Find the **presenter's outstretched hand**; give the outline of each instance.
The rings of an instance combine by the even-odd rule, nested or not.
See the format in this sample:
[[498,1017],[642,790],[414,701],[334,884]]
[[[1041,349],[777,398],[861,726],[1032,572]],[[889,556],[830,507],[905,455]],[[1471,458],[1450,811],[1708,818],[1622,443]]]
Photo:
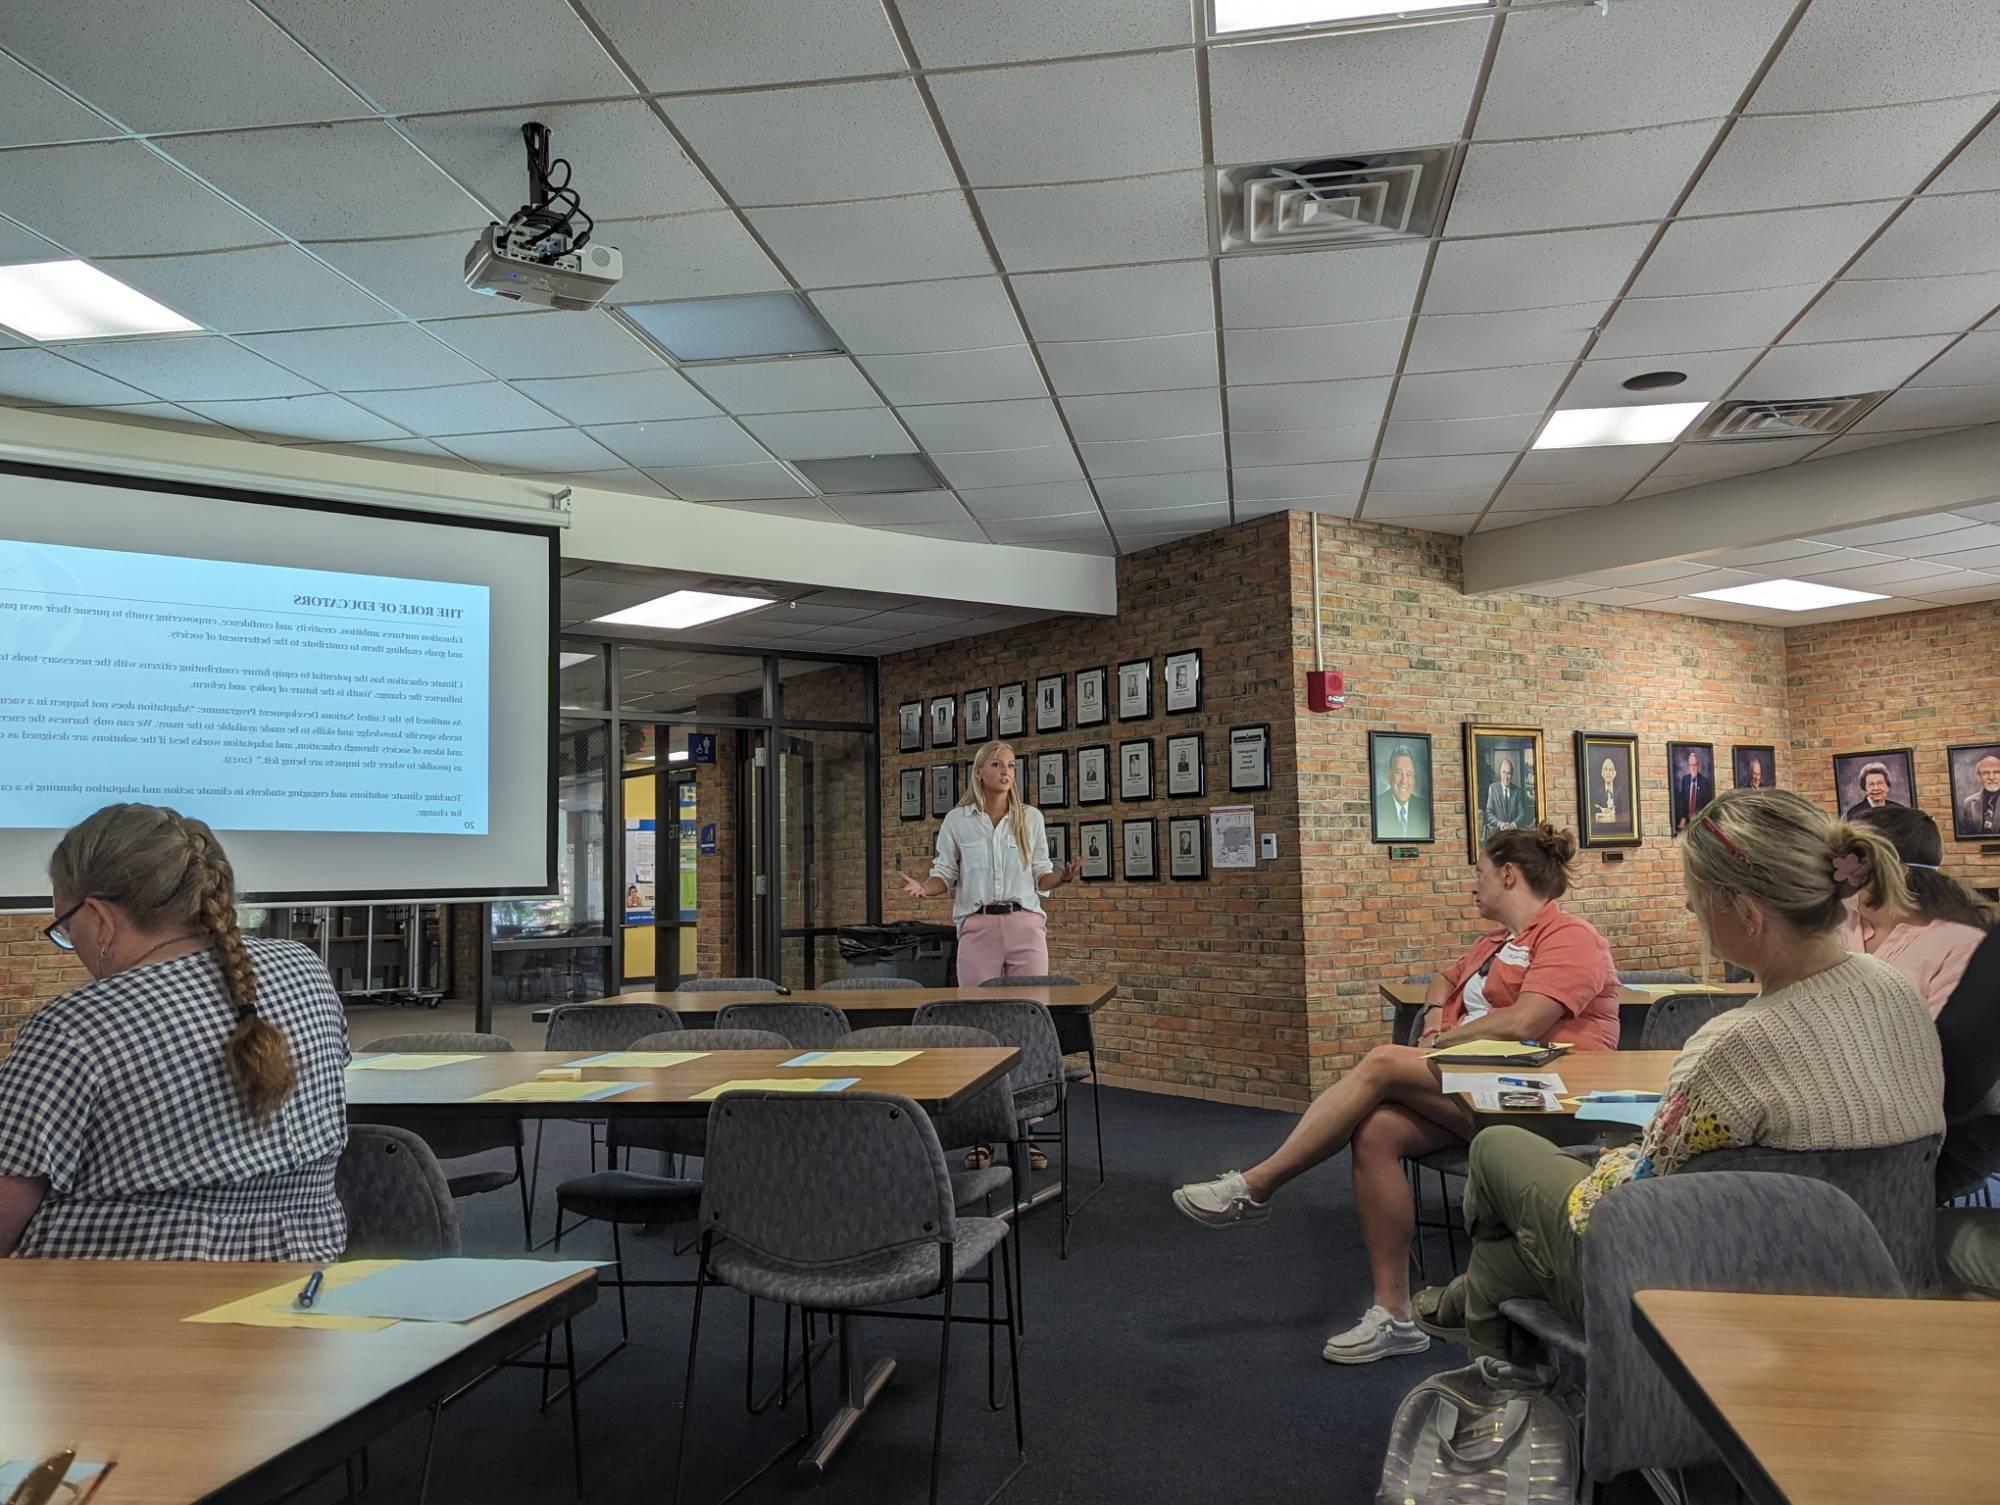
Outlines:
[[897,877],[901,880],[903,896],[922,898],[929,896],[925,887],[926,880],[914,877],[907,873],[898,872]]
[[1080,879],[1083,858],[1080,854],[1067,861],[1059,870],[1060,877],[1062,884],[1070,884]]

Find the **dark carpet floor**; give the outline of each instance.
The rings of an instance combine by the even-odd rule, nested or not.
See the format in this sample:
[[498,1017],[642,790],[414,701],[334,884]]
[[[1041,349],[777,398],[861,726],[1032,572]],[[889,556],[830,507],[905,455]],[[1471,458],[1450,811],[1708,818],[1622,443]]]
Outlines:
[[[1328,1365],[1318,1354],[1325,1335],[1355,1319],[1370,1301],[1343,1156],[1293,1186],[1267,1224],[1217,1233],[1191,1225],[1169,1203],[1173,1186],[1260,1159],[1289,1126],[1286,1115],[1137,1093],[1105,1091],[1108,1184],[1076,1218],[1070,1259],[1059,1263],[1053,1207],[1026,1218],[1027,1337],[1021,1351],[1028,1461],[1003,1498],[1021,1505],[1097,1501],[1292,1501],[1354,1505],[1373,1500],[1388,1426],[1398,1399],[1426,1373],[1466,1362],[1454,1346],[1354,1369]],[[630,1291],[634,1343],[582,1385],[587,1488],[592,1501],[667,1500],[674,1471],[691,1292]],[[937,1370],[935,1325],[881,1321],[856,1324],[857,1351],[899,1359],[897,1375],[817,1488],[800,1483],[787,1458],[740,1496],[749,1502],[923,1502]],[[435,1502],[559,1501],[569,1498],[569,1437],[564,1407],[537,1412],[537,1375],[511,1371],[492,1378],[445,1411],[429,1498]],[[711,1505],[771,1456],[803,1426],[798,1404],[750,1418],[743,1407],[744,1299],[729,1291],[706,1302],[687,1471],[689,1505]],[[1014,1466],[1011,1413],[986,1410],[984,1333],[962,1326],[954,1330],[942,1498],[946,1505],[979,1505]],[[374,1446],[371,1502],[414,1500],[425,1426],[413,1420]],[[512,1188],[461,1203],[468,1253],[519,1253],[519,1202]],[[551,1123],[544,1153],[539,1233],[546,1231],[555,1180],[584,1168],[584,1128]],[[673,1257],[674,1238],[625,1239],[637,1275],[691,1274],[692,1256]],[[578,1326],[584,1360],[616,1338],[616,1295],[607,1291]],[[1096,1185],[1088,1089],[1072,1102],[1083,1189]],[[760,1375],[776,1373],[778,1323],[767,1305],[758,1320]],[[600,1224],[565,1242],[564,1253],[609,1256],[609,1234]],[[831,1362],[822,1365],[817,1396],[823,1422],[838,1384]],[[302,1498],[337,1497],[328,1480]]]

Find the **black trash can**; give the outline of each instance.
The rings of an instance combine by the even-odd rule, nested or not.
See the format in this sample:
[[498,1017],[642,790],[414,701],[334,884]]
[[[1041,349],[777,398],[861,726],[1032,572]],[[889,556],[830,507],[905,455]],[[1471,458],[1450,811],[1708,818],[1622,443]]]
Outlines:
[[908,979],[930,989],[953,986],[957,939],[956,927],[920,921],[902,921],[879,925],[853,925],[839,928],[838,940],[847,976]]

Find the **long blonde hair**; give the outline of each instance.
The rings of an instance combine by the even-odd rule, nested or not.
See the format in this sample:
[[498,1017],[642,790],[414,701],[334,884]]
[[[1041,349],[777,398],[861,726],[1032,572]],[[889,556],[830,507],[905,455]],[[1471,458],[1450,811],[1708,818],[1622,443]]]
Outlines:
[[[1008,817],[1011,831],[1024,863],[1032,867],[1031,843],[1027,804],[1021,794],[1021,775],[1018,761],[1013,787],[1007,791],[1009,804]],[[996,740],[982,745],[974,756],[971,779],[961,805],[984,812],[984,803],[979,777],[980,771],[1002,751],[1013,753],[1014,749],[1007,742]]]
[[1903,864],[1893,844],[1874,828],[1830,817],[1792,791],[1744,788],[1722,794],[1701,811],[1679,837],[1684,873],[1690,892],[1712,904],[1745,897],[1809,937],[1829,932],[1846,921],[1845,899],[1860,893],[1871,908],[1910,908],[1912,900]]
[[65,834],[48,865],[54,892],[73,904],[92,897],[118,906],[141,931],[184,928],[205,937],[219,967],[224,993],[238,1014],[224,1047],[224,1067],[245,1109],[258,1124],[266,1123],[296,1085],[296,1069],[286,1036],[255,1010],[256,978],[235,918],[233,869],[209,825],[166,808],[128,802],[104,807]]

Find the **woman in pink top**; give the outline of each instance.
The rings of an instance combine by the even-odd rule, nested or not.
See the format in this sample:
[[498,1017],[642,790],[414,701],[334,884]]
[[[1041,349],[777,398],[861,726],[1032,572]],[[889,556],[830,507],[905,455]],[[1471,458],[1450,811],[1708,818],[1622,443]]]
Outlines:
[[1896,805],[1865,810],[1854,819],[1875,828],[1894,845],[1906,866],[1911,896],[1910,906],[1870,905],[1877,895],[1872,889],[1856,897],[1846,939],[1850,950],[1872,954],[1897,969],[1914,985],[1934,1020],[1949,1000],[1992,922],[1992,913],[1971,890],[1939,870],[1943,851],[1941,833],[1931,815]]

